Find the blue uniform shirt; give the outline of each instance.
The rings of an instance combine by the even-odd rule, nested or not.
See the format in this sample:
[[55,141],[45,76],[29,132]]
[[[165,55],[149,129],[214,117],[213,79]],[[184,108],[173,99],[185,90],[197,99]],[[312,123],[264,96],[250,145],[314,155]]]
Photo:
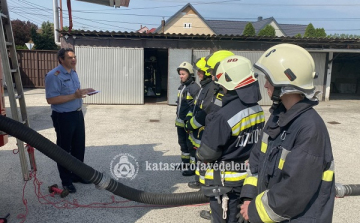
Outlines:
[[[72,69],[69,74],[66,69],[60,64],[55,68],[46,74],[45,81],[46,99],[62,95],[67,95],[74,94],[77,89],[80,89],[80,82],[77,73]],[[82,107],[82,97],[62,104],[51,105],[52,110],[60,113],[76,111],[78,109]]]

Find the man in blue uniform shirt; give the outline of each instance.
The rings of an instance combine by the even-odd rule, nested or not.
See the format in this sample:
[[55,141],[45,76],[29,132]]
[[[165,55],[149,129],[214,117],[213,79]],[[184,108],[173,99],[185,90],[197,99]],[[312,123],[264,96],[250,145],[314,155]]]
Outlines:
[[[84,160],[85,147],[85,132],[84,119],[82,111],[82,98],[91,92],[96,91],[92,88],[82,89],[80,87],[80,82],[77,74],[75,70],[76,62],[76,57],[74,51],[69,48],[67,49],[61,48],[58,53],[58,60],[60,64],[46,75],[45,82],[46,97],[48,104],[51,104],[52,111],[52,115],[51,115],[57,138],[57,145],[78,159],[82,161]],[[80,178],[62,166],[58,164],[58,168],[63,187],[71,193],[75,193],[76,189],[72,183],[74,182],[89,183]]]

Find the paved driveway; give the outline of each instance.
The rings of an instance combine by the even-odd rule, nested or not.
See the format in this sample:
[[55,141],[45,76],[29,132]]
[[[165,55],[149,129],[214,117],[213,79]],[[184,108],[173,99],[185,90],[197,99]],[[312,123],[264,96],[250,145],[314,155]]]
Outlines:
[[[114,159],[120,158],[119,154],[127,154],[139,168],[137,175],[132,179],[122,179],[121,182],[132,187],[150,192],[169,193],[187,192],[194,191],[186,186],[193,177],[183,177],[179,171],[149,171],[149,163],[178,163],[180,159],[176,133],[174,125],[175,111],[175,106],[148,104],[150,105],[85,105],[84,110],[86,125],[86,149],[85,163],[102,172],[110,173],[110,166]],[[209,205],[177,207],[157,207],[127,201],[120,197],[113,197],[110,192],[97,190],[93,185],[75,184],[79,192],[72,194],[65,198],[66,202],[76,203],[79,208],[61,201],[59,196],[45,198],[51,203],[59,203],[55,205],[47,204],[44,199],[38,199],[34,192],[36,188],[40,188],[41,194],[48,195],[48,186],[55,184],[61,185],[58,175],[55,162],[36,150],[36,159],[38,168],[37,177],[39,185],[32,181],[28,181],[24,190],[24,197],[27,201],[27,215],[26,222],[62,222],[135,222],[139,223],[160,222],[211,222],[198,217],[200,210],[207,209]],[[345,184],[360,184],[359,162],[360,152],[360,112],[360,100],[335,100],[328,102],[323,102],[316,108],[326,123],[331,137],[336,167],[336,181]],[[22,180],[19,157],[12,152],[16,148],[15,139],[10,136],[8,144],[0,148],[0,218],[10,212],[9,222],[20,222],[17,215],[26,213],[26,208],[22,200],[25,182]],[[26,101],[31,127],[55,143],[55,133],[51,122],[49,105],[47,105],[43,89],[26,90]],[[359,222],[360,216],[360,197],[348,197],[340,199],[336,199],[334,217],[334,223]],[[92,203],[106,204],[108,208],[100,207]],[[268,106],[264,108],[268,118]],[[8,108],[6,114],[11,115]]]

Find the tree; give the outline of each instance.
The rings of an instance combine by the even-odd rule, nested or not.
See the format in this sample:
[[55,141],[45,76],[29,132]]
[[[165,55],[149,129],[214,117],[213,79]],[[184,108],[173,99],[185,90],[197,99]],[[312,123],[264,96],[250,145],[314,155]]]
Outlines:
[[327,36],[324,28],[316,28],[315,33],[316,33],[316,37],[319,38],[326,38],[326,36]]
[[302,38],[302,35],[299,33],[294,36],[296,38]]
[[313,25],[312,24],[311,22],[307,27],[305,31],[304,37],[316,37],[316,31]]
[[37,30],[33,29],[31,31],[31,36],[35,46],[34,47],[35,49],[42,50],[56,50],[60,48],[55,44],[54,39],[54,37],[53,24],[48,21],[47,22],[43,22],[41,28],[41,32],[37,32]]
[[360,35],[348,34],[340,34],[334,33],[336,34],[331,34],[327,35],[327,38],[337,38],[350,39],[355,38],[359,39],[360,37]]
[[36,29],[39,28],[35,24],[28,21],[27,22],[19,20],[12,20],[11,22],[14,38],[15,44],[17,48],[21,48],[25,47],[25,49],[27,49],[25,45],[25,43],[29,42],[31,40],[31,36],[30,32],[32,28]]
[[252,24],[252,23],[249,22],[245,27],[243,33],[244,36],[255,36],[256,34],[255,29]]
[[266,25],[263,29],[259,31],[258,36],[268,36],[275,37],[275,31],[274,27],[273,27],[270,25]]

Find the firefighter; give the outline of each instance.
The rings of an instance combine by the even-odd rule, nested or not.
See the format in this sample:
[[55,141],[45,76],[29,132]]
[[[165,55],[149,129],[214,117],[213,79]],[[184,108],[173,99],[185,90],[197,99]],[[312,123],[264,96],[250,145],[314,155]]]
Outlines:
[[188,187],[195,189],[200,189],[200,185],[204,184],[204,180],[205,170],[201,170],[198,168],[200,163],[198,163],[195,157],[196,149],[200,146],[202,134],[205,126],[207,115],[215,111],[217,107],[221,106],[220,96],[217,93],[218,99],[216,99],[217,104],[214,104],[215,101],[213,100],[215,93],[219,92],[220,86],[213,81],[211,73],[216,63],[229,56],[234,55],[231,51],[221,50],[209,55],[205,58],[201,58],[196,62],[196,66],[198,70],[198,75],[200,80],[201,88],[197,97],[194,104],[194,107],[191,114],[192,115],[191,119],[187,123],[186,128],[189,132],[189,138],[192,144],[194,149],[190,153],[190,163],[196,166],[195,176],[195,180],[188,183]]
[[274,105],[270,108],[271,115],[265,126],[261,137],[257,145],[252,152],[249,160],[251,173],[245,181],[241,196],[245,201],[241,208],[241,213],[245,219],[249,219],[251,223],[266,222],[307,222],[328,223],[332,222],[335,195],[334,176],[334,164],[330,138],[325,123],[313,107],[319,103],[317,96],[319,92],[315,89],[313,80],[316,76],[314,60],[306,50],[296,45],[290,44],[279,44],[268,49],[253,66],[264,74],[267,81],[264,86]]
[[263,127],[265,118],[264,113],[258,102],[261,98],[258,82],[253,71],[251,62],[246,58],[234,55],[224,59],[215,66],[213,72],[215,72],[216,82],[222,86],[225,94],[222,100],[222,107],[214,114],[206,125],[202,138],[201,144],[196,153],[197,158],[203,162],[207,163],[207,168],[205,176],[205,185],[201,189],[204,194],[210,197],[211,218],[212,222],[220,223],[225,222],[238,222],[237,215],[239,213],[240,195],[241,189],[243,182],[247,175],[245,162],[249,157],[251,149],[258,138],[259,133]]
[[[205,113],[208,114],[206,117],[205,123],[208,123],[211,118],[214,114],[217,111],[221,108],[222,104],[222,97],[225,96],[221,86],[213,81],[215,81],[214,71],[212,72],[216,64],[226,57],[234,55],[231,51],[224,50],[220,50],[213,53],[209,55],[205,58],[206,63],[204,69],[203,67],[204,72],[210,73],[212,80],[215,85],[214,93],[212,97],[210,105],[204,108]],[[206,170],[198,168],[202,163],[197,160],[197,168],[195,174],[195,181],[187,183],[190,188],[199,189],[205,181],[205,176]],[[201,217],[208,220],[211,220],[211,211],[203,210],[199,213]]]
[[183,164],[187,167],[182,172],[182,176],[193,176],[195,171],[189,168],[190,160],[190,149],[192,149],[191,143],[188,138],[189,136],[185,129],[185,124],[186,117],[200,88],[197,82],[196,84],[193,70],[193,66],[188,62],[182,62],[177,69],[181,82],[181,84],[178,89],[177,105],[175,126],[177,127],[178,141],[181,148],[181,159]]
[[[191,118],[186,123],[185,128],[189,133],[189,139],[192,144],[193,149],[190,150],[190,163],[193,167],[197,167],[197,162],[195,156],[196,149],[200,146],[202,134],[205,126],[205,121],[207,114],[205,111],[211,104],[212,99],[217,86],[213,81],[209,72],[207,72],[206,63],[205,57],[201,57],[195,64],[200,82],[201,89],[197,95],[193,105],[187,116]],[[195,189],[200,189],[200,184],[199,179],[200,173],[198,168],[196,168],[195,175],[195,180],[188,183],[188,187]],[[204,182],[202,178],[203,184]]]

